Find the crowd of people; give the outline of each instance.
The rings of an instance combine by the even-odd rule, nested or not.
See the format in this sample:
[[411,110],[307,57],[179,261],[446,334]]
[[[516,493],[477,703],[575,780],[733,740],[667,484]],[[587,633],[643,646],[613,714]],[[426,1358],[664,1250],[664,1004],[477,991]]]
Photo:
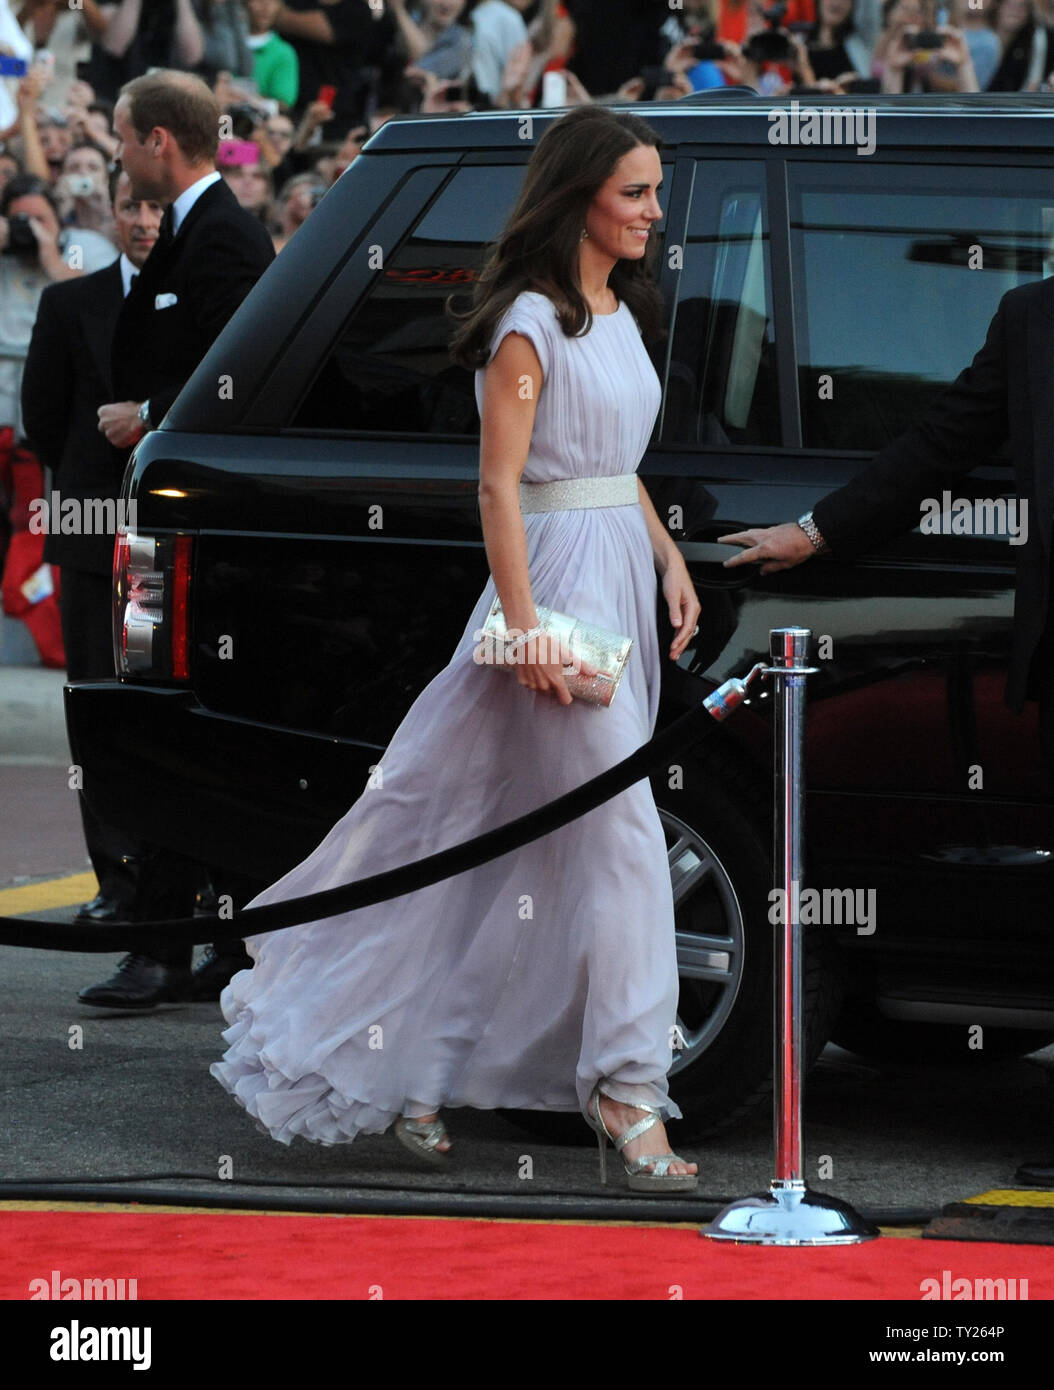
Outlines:
[[364,139],[392,115],[675,97],[721,85],[746,85],[768,95],[810,91],[855,92],[998,91],[1046,88],[1054,65],[1054,0],[783,0],[765,7],[760,0],[425,0],[121,0],[78,0],[0,0],[0,55],[26,64],[25,76],[0,75],[0,189],[20,174],[39,180],[59,226],[54,237],[63,254],[75,239],[83,253],[72,269],[69,255],[53,257],[50,278],[93,271],[117,257],[112,185],[113,107],[121,85],[153,67],[181,68],[201,75],[217,93],[228,119],[217,163],[241,205],[264,223],[280,250],[358,153]]
[[673,98],[722,85],[746,85],[768,96],[795,92],[892,92],[1044,90],[1054,69],[1054,0],[747,0],[328,0],[77,0],[0,0],[0,55],[26,64],[25,76],[0,75],[0,188],[18,174],[33,175],[51,190],[60,229],[73,229],[86,248],[85,273],[117,255],[109,174],[114,148],[113,107],[122,84],[155,67],[184,69],[202,76],[217,94],[229,120],[217,163],[241,205],[264,223],[279,251],[358,153],[364,139],[391,115]]

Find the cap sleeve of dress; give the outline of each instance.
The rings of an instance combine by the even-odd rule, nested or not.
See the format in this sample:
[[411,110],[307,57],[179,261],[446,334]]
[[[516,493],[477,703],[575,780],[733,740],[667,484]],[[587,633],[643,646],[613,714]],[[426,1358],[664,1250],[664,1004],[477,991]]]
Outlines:
[[553,315],[551,306],[545,297],[532,292],[522,292],[513,302],[498,321],[491,342],[491,353],[488,362],[492,360],[505,336],[511,332],[521,333],[530,339],[538,356],[544,378],[548,379],[551,360]]

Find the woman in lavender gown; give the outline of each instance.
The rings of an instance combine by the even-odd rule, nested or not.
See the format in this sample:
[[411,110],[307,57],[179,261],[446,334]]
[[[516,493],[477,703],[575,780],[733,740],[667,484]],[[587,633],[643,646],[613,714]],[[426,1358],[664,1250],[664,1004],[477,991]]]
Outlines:
[[[659,410],[661,387],[643,342],[661,334],[661,300],[651,271],[661,169],[656,132],[633,114],[584,105],[551,125],[537,144],[517,206],[478,280],[451,347],[455,360],[474,369],[481,426],[479,501],[490,575],[449,662],[412,704],[364,792],[310,856],[249,903],[260,906],[343,884],[430,855],[547,803],[630,754],[654,732],[661,679],[655,607],[659,583],[676,633],[668,654],[676,661],[691,638],[700,608],[684,562],[635,473]],[[235,975],[221,996],[229,1049],[209,1070],[274,1139],[339,1143],[393,1126],[400,1141],[428,1163],[444,1164],[452,1145],[438,1111],[461,1106],[580,1111],[604,1145],[615,1142],[633,1188],[672,1192],[697,1186],[696,1166],[670,1153],[663,1121],[681,1115],[666,1086],[678,995],[673,906],[664,835],[649,783],[644,779],[572,823],[479,867],[386,903],[245,940],[254,966]],[[559,658],[541,642],[522,646],[514,675],[478,662],[480,629],[497,593],[512,637],[536,628],[539,604],[634,638],[626,672],[608,707],[571,698]]]

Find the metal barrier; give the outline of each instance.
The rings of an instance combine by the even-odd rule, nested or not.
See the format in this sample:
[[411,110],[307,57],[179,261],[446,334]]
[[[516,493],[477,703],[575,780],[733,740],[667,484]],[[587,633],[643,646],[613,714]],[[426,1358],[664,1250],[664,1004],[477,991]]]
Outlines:
[[782,892],[783,922],[775,931],[774,1010],[774,1129],[775,1175],[767,1192],[739,1199],[725,1207],[700,1234],[709,1239],[768,1245],[844,1245],[877,1238],[880,1231],[841,1199],[811,1190],[804,1181],[802,1129],[803,969],[799,897],[803,867],[804,787],[803,756],[806,680],[817,668],[806,666],[810,629],[794,627],[770,630],[770,666],[761,669],[775,681],[774,834],[774,888]]

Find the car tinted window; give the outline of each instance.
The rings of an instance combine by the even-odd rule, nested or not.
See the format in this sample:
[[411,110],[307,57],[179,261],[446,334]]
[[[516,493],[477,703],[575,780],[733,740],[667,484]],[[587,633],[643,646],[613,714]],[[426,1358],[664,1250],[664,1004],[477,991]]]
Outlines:
[[[449,294],[469,290],[485,260],[489,244],[500,235],[519,193],[526,167],[521,165],[475,166],[458,170],[397,248],[381,248],[383,263],[294,415],[290,427],[380,432],[477,435],[479,424],[472,373],[452,363],[447,348],[455,327],[442,308]],[[659,193],[664,216],[671,166],[664,166],[665,187]]]
[[970,361],[982,344],[1001,296],[1011,288],[1049,273],[1054,191],[1051,175],[1038,170],[885,166],[862,162],[856,165],[792,165],[789,172],[792,265],[804,444],[812,447],[876,450],[907,428]]
[[763,184],[764,164],[705,161],[697,165],[680,277],[668,383],[663,436],[665,441],[721,445],[777,445],[781,442],[771,301],[768,220]]
[[471,374],[453,363],[447,350],[453,327],[442,306],[450,294],[470,287],[483,262],[487,243],[498,235],[518,193],[525,166],[472,167],[458,171],[397,248],[378,247],[379,270],[293,418],[292,427],[345,430],[469,434],[479,431]]

